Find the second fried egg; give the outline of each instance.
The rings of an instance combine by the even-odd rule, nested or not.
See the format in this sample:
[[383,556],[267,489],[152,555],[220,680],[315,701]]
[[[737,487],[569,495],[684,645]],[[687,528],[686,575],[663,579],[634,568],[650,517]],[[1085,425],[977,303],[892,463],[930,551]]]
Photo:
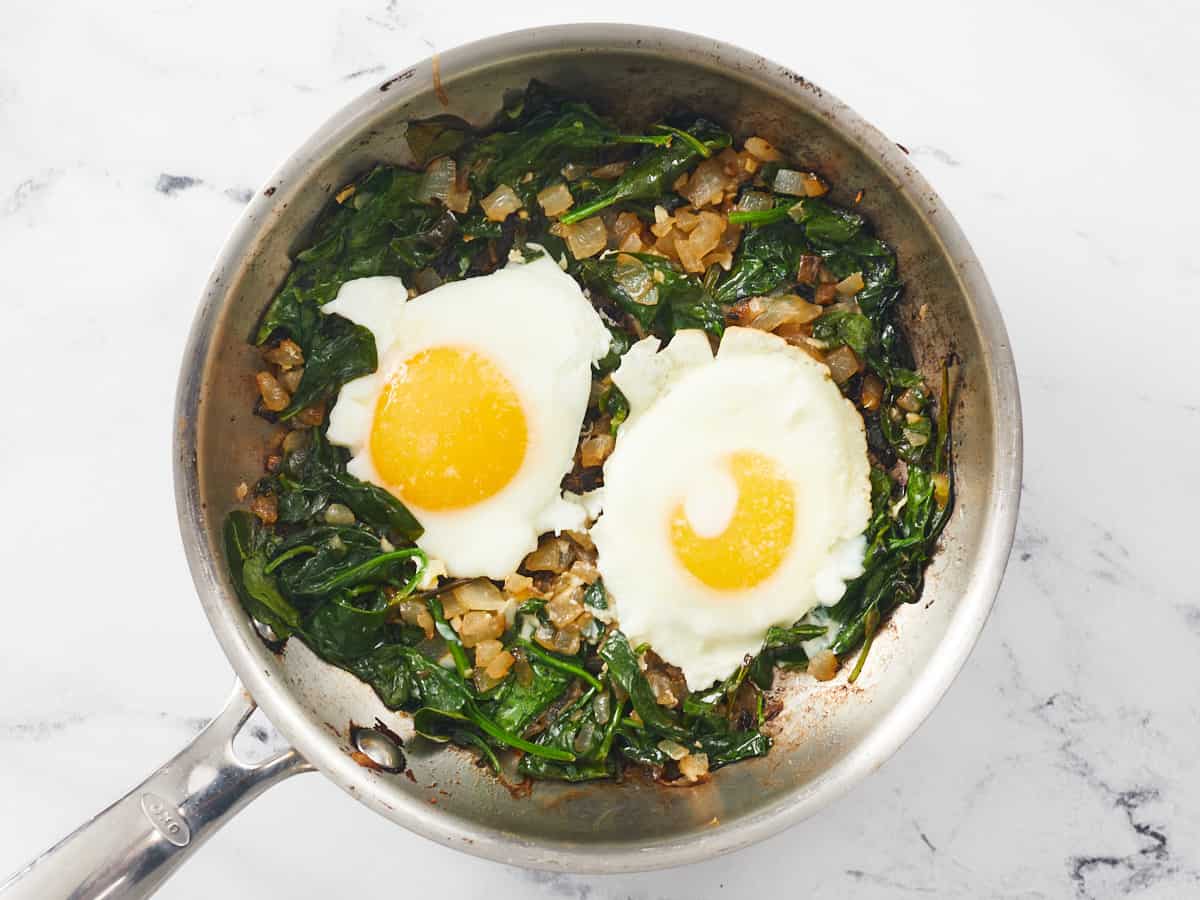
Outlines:
[[791,625],[818,604],[832,604],[843,595],[846,580],[861,574],[870,504],[869,465],[862,419],[832,381],[825,366],[773,335],[745,328],[727,329],[715,358],[702,331],[679,331],[664,350],[653,337],[633,345],[612,378],[629,402],[630,412],[604,470],[604,513],[591,531],[599,553],[599,567],[623,630],[633,643],[648,642],[662,658],[682,669],[692,691],[728,676],[748,654],[756,654],[770,625]]

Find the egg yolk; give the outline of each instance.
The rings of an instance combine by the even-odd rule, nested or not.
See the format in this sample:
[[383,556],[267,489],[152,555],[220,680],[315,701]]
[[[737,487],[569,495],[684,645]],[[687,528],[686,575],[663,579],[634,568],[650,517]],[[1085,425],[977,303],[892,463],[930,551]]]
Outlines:
[[447,510],[471,506],[500,492],[523,465],[528,439],[526,418],[514,386],[494,362],[473,349],[440,345],[412,355],[392,376],[378,399],[370,437],[372,460],[382,479],[405,501],[426,510]]
[[772,459],[754,451],[739,451],[730,455],[725,462],[736,489],[736,501],[724,529],[716,534],[699,533],[688,516],[683,501],[677,505],[671,516],[671,541],[675,554],[688,571],[706,585],[719,590],[737,590],[751,587],[768,578],[779,566],[786,556],[793,537],[795,521],[795,500],[793,486]]

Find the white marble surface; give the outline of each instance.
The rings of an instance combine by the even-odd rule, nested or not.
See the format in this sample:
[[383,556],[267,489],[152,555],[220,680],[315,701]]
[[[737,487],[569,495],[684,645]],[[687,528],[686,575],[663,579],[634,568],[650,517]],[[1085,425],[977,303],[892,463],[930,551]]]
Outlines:
[[549,876],[486,863],[434,846],[379,819],[315,775],[284,783],[233,822],[161,894],[166,897],[478,896],[536,898],[737,898],[755,896],[1183,897],[1200,893],[1197,653],[1200,648],[1200,597],[1193,573],[1200,415],[1195,356],[1200,347],[1200,273],[1195,240],[1199,9],[1187,2],[844,3],[723,24],[737,6],[558,3],[544,16],[530,3],[407,4],[389,0],[342,3],[8,0],[0,37],[0,383],[5,391],[0,446],[0,598],[0,873],[16,868],[164,761],[218,707],[232,678],[195,599],[178,542],[170,480],[171,402],[180,349],[211,262],[251,191],[328,115],[374,81],[438,49],[511,28],[600,17],[704,30],[783,62],[835,92],[905,146],[949,204],[977,249],[1004,309],[1021,373],[1027,434],[1026,482],[1018,543],[996,611],[964,672],[930,720],[885,767],[820,817],[747,851],[683,870],[609,878]]

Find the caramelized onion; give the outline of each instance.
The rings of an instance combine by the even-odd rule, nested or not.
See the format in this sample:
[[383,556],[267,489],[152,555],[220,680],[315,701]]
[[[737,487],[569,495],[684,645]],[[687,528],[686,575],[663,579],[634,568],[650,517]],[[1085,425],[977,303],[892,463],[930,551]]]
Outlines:
[[573,204],[573,198],[566,184],[559,182],[544,189],[537,194],[537,200],[546,216],[556,217],[567,211]]
[[479,202],[487,218],[493,221],[503,221],[511,214],[521,208],[522,204],[520,198],[509,185],[501,184],[491,193]]

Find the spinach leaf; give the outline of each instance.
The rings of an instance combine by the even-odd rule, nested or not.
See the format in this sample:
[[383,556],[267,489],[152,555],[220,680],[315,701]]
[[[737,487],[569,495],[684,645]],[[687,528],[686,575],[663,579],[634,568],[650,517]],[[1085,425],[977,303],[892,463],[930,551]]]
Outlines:
[[360,605],[356,599],[345,594],[332,597],[321,603],[307,619],[304,629],[305,635],[315,652],[327,659],[337,661],[349,661],[367,655],[382,642],[387,604],[381,593],[376,591],[371,594],[367,603]]
[[[730,145],[731,135],[706,120],[698,119],[687,131],[692,140],[674,140],[667,146],[652,149],[627,169],[614,185],[593,200],[570,211],[559,220],[564,224],[570,224],[589,217],[616,203],[624,201],[647,201],[659,199],[670,190],[674,181],[703,157]],[[708,150],[707,155],[700,148]]]
[[492,695],[490,704],[487,708],[489,714],[498,725],[510,732],[520,734],[561,696],[572,680],[571,675],[546,665],[537,659],[530,659],[529,663],[534,677],[525,685],[515,676],[506,679]]
[[242,603],[252,617],[272,628],[278,638],[284,639],[300,626],[300,613],[279,591],[274,579],[266,572],[266,537],[256,518],[245,510],[235,510],[228,515],[223,526],[223,541],[231,579]]
[[593,609],[602,610],[607,610],[608,606],[607,593],[602,580],[598,579],[585,590],[583,597],[583,601],[585,605]]
[[286,420],[308,407],[335,394],[349,381],[374,372],[377,366],[377,355],[374,337],[367,328],[336,315],[323,315],[315,332],[305,349],[305,364],[300,383],[287,408],[280,413],[279,419]]
[[608,326],[612,339],[609,351],[606,355],[592,365],[597,374],[603,375],[613,371],[619,366],[621,359],[630,346],[632,342],[629,336],[624,330]]
[[373,484],[361,481],[345,472],[345,451],[331,446],[322,430],[313,429],[308,444],[289,453],[284,460],[280,480],[283,489],[280,496],[280,516],[285,523],[301,521],[315,514],[331,502],[339,502],[349,507],[360,521],[405,541],[414,541],[422,535],[423,529],[405,506],[391,493]]
[[[563,709],[536,741],[540,746],[557,748],[574,754],[575,760],[563,763],[553,762],[543,757],[525,756],[519,766],[519,771],[534,777],[576,782],[612,777],[616,772],[616,765],[609,757],[620,719],[620,704],[606,691],[598,696],[594,689],[586,692],[574,702]],[[602,722],[600,718],[602,710],[606,718]]]
[[637,659],[627,639],[621,631],[612,631],[597,652],[607,664],[609,678],[629,697],[634,709],[648,728],[679,741],[687,740],[689,736],[687,731],[680,726],[672,713],[657,703],[653,690],[638,665]]
[[828,342],[831,346],[848,345],[860,356],[865,356],[874,344],[874,331],[871,321],[864,315],[844,310],[833,309],[827,311],[813,323],[813,337]]
[[420,693],[414,673],[414,657],[420,657],[420,664],[433,665],[412,648],[401,644],[385,644],[376,648],[366,655],[350,662],[347,668],[361,680],[372,686],[382,702],[391,709],[400,709],[406,706],[410,700]]
[[683,272],[664,257],[651,254],[621,253],[601,258],[580,260],[578,264],[578,276],[585,286],[605,294],[616,301],[645,328],[667,339],[679,329],[700,328],[717,337],[724,332],[724,313],[714,298],[709,295],[700,279]]
[[661,739],[642,729],[630,727],[623,722],[618,729],[617,751],[625,758],[637,764],[658,768],[665,766],[672,759],[657,745]]
[[454,154],[472,135],[473,130],[467,122],[457,117],[449,115],[440,115],[422,120],[413,120],[407,123],[405,131],[405,139],[413,156],[415,164],[422,167],[437,157]]
[[719,302],[728,304],[745,297],[768,294],[778,288],[795,280],[801,256],[812,251],[803,228],[789,219],[751,229],[744,235],[736,259],[730,271],[721,278],[713,294]]
[[732,763],[753,757],[766,756],[771,746],[770,738],[758,731],[733,731],[723,734],[704,735],[696,739],[699,750],[707,755],[710,771]]

